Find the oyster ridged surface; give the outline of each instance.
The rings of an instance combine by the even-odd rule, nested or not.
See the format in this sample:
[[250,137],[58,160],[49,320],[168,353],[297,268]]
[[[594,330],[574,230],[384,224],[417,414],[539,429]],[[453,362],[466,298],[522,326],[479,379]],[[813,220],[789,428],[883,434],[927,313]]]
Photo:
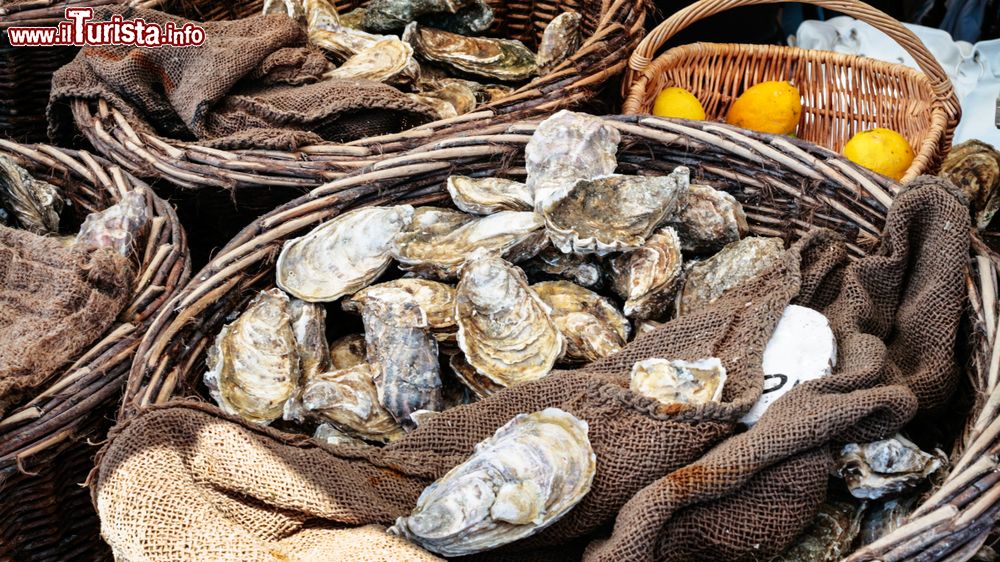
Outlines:
[[864,499],[875,499],[909,490],[919,485],[944,466],[943,457],[924,452],[915,444],[899,435],[887,439],[864,444],[850,443],[844,446],[834,457],[836,473],[843,477],[852,496]]
[[982,229],[987,227],[1000,207],[1000,155],[1000,151],[986,143],[976,140],[969,140],[953,147],[943,163],[940,175],[950,180],[968,195],[974,204],[976,223],[977,228]]
[[459,209],[468,213],[486,215],[502,211],[533,211],[533,201],[532,194],[525,184],[511,180],[491,177],[481,178],[476,178],[464,176],[449,176],[446,185],[452,200]]
[[578,12],[568,11],[558,15],[546,26],[540,41],[536,58],[539,67],[542,72],[547,72],[555,67],[578,49],[582,40],[582,17]]
[[387,38],[380,40],[349,58],[340,66],[327,72],[324,77],[331,79],[362,79],[388,83],[396,85],[408,85],[414,83],[420,74],[419,66],[414,59],[413,49],[410,45],[395,38]]
[[459,9],[454,13],[440,12],[427,15],[421,18],[421,23],[430,27],[462,35],[476,35],[487,30],[494,21],[494,13],[491,7],[483,0],[473,0],[465,6]]
[[551,309],[550,315],[566,340],[566,350],[561,362],[568,364],[586,363],[598,360],[620,350],[628,340],[630,329],[629,321],[608,299],[587,289],[566,281],[547,281],[534,284],[530,287]]
[[417,278],[403,278],[366,287],[341,303],[345,311],[360,314],[369,298],[378,299],[380,294],[400,290],[407,292],[426,315],[428,327],[438,341],[451,339],[457,328],[455,317],[455,287],[436,281]]
[[363,363],[349,368],[319,373],[303,382],[302,403],[305,410],[320,420],[330,423],[350,436],[376,442],[387,442],[402,436],[405,432],[380,402],[371,367],[367,364]]
[[726,377],[726,370],[718,358],[711,357],[695,361],[669,360],[661,358],[652,358],[636,362],[633,366],[630,378],[630,389],[634,392],[667,405],[698,405],[710,402],[718,402],[721,398]]
[[319,304],[293,299],[288,307],[296,343],[296,347],[300,362],[301,377],[306,381],[330,367],[330,351],[326,336],[326,310]]
[[479,0],[372,0],[367,3],[362,22],[363,27],[367,30],[377,32],[397,32],[402,29],[408,24],[423,16],[433,14],[455,14],[464,8],[479,3]]
[[682,273],[681,242],[675,230],[670,227],[664,227],[651,236],[642,247],[634,251],[613,257],[610,262],[611,275],[613,287],[618,295],[625,299],[624,313],[627,317],[639,320],[660,318],[672,303],[679,287]]
[[505,387],[500,385],[478,372],[475,367],[469,364],[463,353],[456,353],[449,358],[449,366],[458,380],[466,387],[478,398],[485,398],[501,390]]
[[677,230],[681,244],[681,249],[688,252],[714,252],[746,235],[749,229],[742,205],[730,194],[705,185],[691,184],[688,188],[684,208],[668,223]]
[[148,208],[144,190],[133,190],[125,194],[119,202],[102,211],[93,213],[87,216],[76,236],[74,243],[83,247],[106,248],[127,257],[135,255],[140,248],[149,220]]
[[65,205],[65,201],[59,189],[47,182],[34,178],[29,172],[7,156],[0,156],[0,202],[16,220],[21,229],[40,235],[53,234],[58,233],[61,213]]
[[678,297],[676,312],[678,316],[691,313],[703,308],[714,302],[727,292],[771,267],[784,252],[784,247],[781,239],[765,237],[749,237],[739,241],[729,244],[718,253],[707,259],[693,263],[686,269],[684,282]]
[[538,70],[534,54],[520,41],[514,40],[479,37],[469,37],[412,23],[408,25],[403,34],[403,40],[411,44],[420,57],[450,67],[463,73],[506,81],[519,81],[528,79],[537,74]]

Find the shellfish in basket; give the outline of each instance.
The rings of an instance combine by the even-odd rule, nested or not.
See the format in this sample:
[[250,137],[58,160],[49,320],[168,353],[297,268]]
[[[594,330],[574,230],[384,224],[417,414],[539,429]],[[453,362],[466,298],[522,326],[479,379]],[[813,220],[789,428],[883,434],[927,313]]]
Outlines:
[[578,49],[582,40],[582,16],[575,12],[564,12],[557,16],[546,26],[540,41],[536,60],[541,72],[547,72],[567,58]]
[[851,495],[858,498],[876,499],[901,492],[916,487],[944,466],[943,453],[934,455],[924,452],[915,444],[900,435],[891,438],[864,444],[850,443],[844,446],[835,459],[836,471],[846,482]]
[[449,176],[446,185],[452,200],[459,209],[468,213],[480,215],[487,215],[503,211],[531,211],[533,207],[533,198],[532,193],[525,184],[511,180],[500,178],[475,178],[464,176]]
[[439,342],[453,341],[457,328],[455,317],[455,287],[436,281],[417,278],[403,278],[371,286],[360,291],[342,302],[342,306],[345,311],[361,314],[369,299],[377,299],[384,294],[399,290],[405,291],[426,315],[428,328]]
[[400,31],[408,24],[426,16],[437,17],[434,27],[445,28],[451,26],[456,33],[462,31],[473,33],[485,31],[493,21],[493,12],[483,0],[372,0],[367,6],[362,22],[364,28],[371,31],[382,32]]
[[686,271],[684,284],[678,295],[676,315],[689,314],[707,306],[735,287],[769,268],[785,252],[781,239],[764,237],[749,237],[728,245],[715,255],[703,261],[693,263]]
[[60,217],[65,201],[59,189],[45,181],[35,179],[31,174],[8,157],[0,155],[0,203],[8,210],[18,226],[24,230],[41,235],[58,233],[59,229]]
[[496,431],[494,435],[477,445],[471,457],[425,489],[418,499],[416,507],[409,516],[399,518],[388,532],[408,539],[433,552],[446,556],[461,556],[490,550],[535,534],[559,520],[583,499],[590,490],[596,468],[596,457],[589,441],[587,423],[560,409],[548,408],[539,412],[518,415]]
[[[340,66],[327,72],[324,77],[335,79],[364,79],[388,83],[395,85],[406,85],[414,83],[419,76],[420,69],[413,57],[413,50],[411,46],[395,38],[390,37],[380,40],[349,58]],[[474,95],[472,101],[474,105]]]
[[378,442],[387,442],[402,436],[403,430],[393,417],[380,403],[371,367],[367,364],[363,363],[349,368],[321,373],[304,380],[301,400],[304,410],[317,419],[327,422],[352,437]]
[[144,191],[140,189],[127,192],[119,202],[102,211],[93,213],[87,216],[73,242],[84,247],[107,248],[127,257],[132,256],[140,247],[149,222],[148,207]]
[[692,184],[688,186],[683,209],[668,223],[675,227],[679,236],[681,249],[690,252],[716,252],[727,244],[738,241],[747,234],[749,228],[743,208],[732,195],[705,185]]
[[329,344],[330,354],[330,365],[332,369],[336,370],[349,368],[360,364],[366,362],[366,344],[364,335],[358,334],[351,334],[342,337],[334,341]]
[[681,243],[674,229],[670,227],[665,227],[650,237],[642,247],[632,252],[616,256],[610,260],[611,275],[614,289],[618,295],[625,299],[624,312],[627,317],[643,320],[662,316],[672,303],[680,282],[682,271]]
[[566,281],[546,281],[530,286],[536,293],[551,309],[550,315],[558,328],[566,340],[566,350],[560,362],[566,364],[590,363],[619,351],[628,341],[630,326],[624,315],[607,299],[592,291]]
[[419,56],[424,59],[445,65],[463,73],[504,81],[520,81],[529,79],[538,73],[535,54],[519,41],[513,40],[466,36],[420,25],[415,22],[408,24],[401,38],[412,45]]

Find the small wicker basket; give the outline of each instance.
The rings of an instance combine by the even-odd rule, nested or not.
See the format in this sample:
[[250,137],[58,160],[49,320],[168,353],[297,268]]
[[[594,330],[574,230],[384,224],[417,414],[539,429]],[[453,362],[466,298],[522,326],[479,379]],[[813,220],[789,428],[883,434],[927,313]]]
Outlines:
[[844,13],[874,26],[900,44],[915,60],[924,73],[906,66],[853,55],[769,45],[695,43],[673,48],[656,57],[657,52],[672,37],[695,22],[727,10],[744,6],[776,3],[780,0],[700,0],[681,10],[657,26],[641,42],[631,57],[623,84],[624,114],[650,113],[656,95],[665,87],[676,86],[689,90],[702,102],[708,119],[723,120],[732,101],[748,87],[767,80],[788,80],[798,87],[804,107],[796,136],[839,152],[855,133],[875,127],[890,128],[902,134],[914,149],[916,157],[903,180],[925,173],[935,173],[949,150],[961,110],[950,81],[935,59],[913,33],[884,13],[858,0],[808,0],[804,2]]

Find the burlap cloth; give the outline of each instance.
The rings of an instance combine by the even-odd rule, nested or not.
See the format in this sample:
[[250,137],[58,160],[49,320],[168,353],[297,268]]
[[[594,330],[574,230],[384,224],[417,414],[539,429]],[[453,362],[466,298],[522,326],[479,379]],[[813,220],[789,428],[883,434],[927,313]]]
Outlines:
[[58,240],[0,226],[0,414],[46,382],[56,370],[74,359],[106,331],[130,299],[134,270],[128,259],[108,250],[85,250],[65,247]]
[[[475,444],[517,414],[557,406],[587,421],[598,468],[590,493],[563,519],[536,536],[477,558],[485,560],[579,560],[584,545],[586,562],[657,560],[760,560],[777,553],[809,523],[826,492],[830,446],[843,441],[876,439],[897,430],[917,412],[943,406],[956,383],[955,339],[963,308],[970,219],[967,207],[932,178],[898,197],[892,211],[878,252],[849,266],[843,241],[830,231],[815,230],[796,243],[774,267],[743,285],[706,310],[673,321],[627,346],[622,352],[579,370],[557,372],[542,380],[517,386],[483,401],[444,412],[399,441],[384,447],[320,447],[309,440],[228,419],[212,406],[188,401],[152,409],[120,427],[106,449],[96,475],[95,497],[105,539],[128,561],[210,560],[292,560],[281,545],[307,528],[387,524],[410,511],[423,487],[469,456]],[[785,306],[792,302],[818,308],[828,316],[840,342],[836,373],[800,386],[775,403],[752,430],[735,436],[736,422],[760,396],[762,351]],[[729,372],[722,403],[690,409],[665,408],[628,391],[628,374],[634,361],[655,356],[693,360],[708,356],[720,357]],[[333,541],[315,551],[335,560],[340,545]]]
[[[329,66],[321,51],[307,47],[307,34],[296,22],[281,14],[230,21],[199,23],[207,32],[202,46],[176,47],[97,46],[83,48],[75,59],[54,74],[48,112],[50,138],[67,141],[74,131],[68,102],[75,98],[103,99],[126,116],[134,128],[181,140],[198,140],[207,145],[225,149],[260,148],[287,150],[325,140],[340,142],[401,131],[434,119],[431,108],[413,101],[395,88],[367,80],[319,80]],[[149,24],[163,25],[170,20],[180,27],[189,21],[157,11],[116,6],[94,8],[94,21],[107,20],[117,14],[127,20],[141,17]]]

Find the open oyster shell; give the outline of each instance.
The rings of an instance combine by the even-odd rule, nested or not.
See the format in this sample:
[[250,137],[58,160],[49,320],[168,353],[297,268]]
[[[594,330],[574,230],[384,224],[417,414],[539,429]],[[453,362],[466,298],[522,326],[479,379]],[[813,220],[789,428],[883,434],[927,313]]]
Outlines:
[[967,194],[974,204],[977,229],[983,229],[987,227],[1000,206],[1000,151],[981,141],[970,140],[953,147],[942,166],[940,175],[950,180]]
[[61,213],[66,203],[58,188],[46,182],[36,179],[9,157],[0,156],[0,202],[13,216],[21,229],[40,235],[53,234],[58,233]]
[[483,217],[476,217],[452,210],[430,207],[421,207],[414,213],[412,222],[398,234],[392,244],[392,255],[403,269],[439,279],[454,279],[467,256],[478,248],[502,256],[514,262],[534,256],[547,244],[542,217],[536,213],[506,211]]
[[149,221],[147,202],[144,190],[133,190],[125,194],[119,202],[102,211],[93,213],[87,216],[75,238],[74,243],[83,247],[106,248],[127,257],[135,255],[146,234]]
[[483,178],[475,178],[464,176],[450,176],[447,181],[447,188],[455,205],[463,211],[480,215],[487,215],[502,211],[531,211],[533,207],[532,193],[526,185],[512,180],[491,177]]
[[449,365],[456,378],[478,398],[485,398],[503,389],[504,386],[497,384],[487,377],[479,373],[476,368],[469,364],[463,353],[456,353],[449,358]]
[[517,415],[492,436],[477,445],[471,457],[425,489],[418,499],[416,507],[408,517],[400,517],[388,532],[408,539],[429,550],[445,556],[460,556],[486,551],[533,535],[557,521],[574,507],[589,492],[596,469],[596,457],[589,441],[587,423],[560,409],[548,408],[539,412]]
[[601,266],[593,260],[592,256],[587,255],[567,254],[552,246],[548,246],[537,255],[521,264],[526,273],[533,278],[561,278],[590,289],[597,289],[604,285],[604,274]]
[[633,366],[630,379],[630,388],[633,392],[656,400],[665,405],[697,405],[713,402],[718,402],[721,398],[726,377],[726,370],[718,358],[712,357],[691,362],[680,360],[670,360],[659,358],[653,358],[636,362]]
[[391,264],[390,246],[394,237],[409,223],[414,214],[412,206],[366,207],[347,212],[320,226],[304,236],[285,242],[276,264],[277,285],[296,298],[311,302],[328,302],[353,293],[377,279]]
[[415,427],[415,423],[409,416],[417,410],[442,410],[442,388],[437,343],[428,330],[427,315],[408,292],[401,289],[381,291],[377,298],[367,298],[362,314],[366,337],[367,356],[372,369],[380,403],[406,430]]
[[549,313],[549,308],[529,286],[524,272],[502,259],[477,251],[463,267],[456,295],[456,314],[459,327],[458,343],[468,362],[482,374],[498,384],[505,387],[546,376],[565,349],[565,340]]
[[330,367],[330,351],[326,337],[326,309],[321,305],[295,299],[290,302],[289,311],[296,343],[296,347],[300,362],[300,369],[303,380],[309,380]]
[[548,281],[535,284],[530,287],[551,309],[550,315],[558,328],[566,340],[566,350],[561,362],[569,364],[588,363],[607,356],[620,350],[628,341],[630,326],[628,321],[609,300],[587,289],[566,281]]
[[349,368],[366,362],[366,343],[364,335],[358,334],[352,334],[342,337],[330,343],[330,363],[331,369],[336,370]]
[[613,175],[591,180],[579,180],[564,197],[551,201],[542,211],[549,237],[553,244],[565,253],[590,253],[602,255],[617,251],[636,250],[643,246],[661,222],[678,207],[687,169],[679,169],[668,176],[653,177]]
[[649,238],[643,246],[637,250],[613,257],[610,261],[611,276],[614,289],[618,295],[625,299],[624,314],[630,318],[642,320],[661,317],[672,303],[679,287],[682,271],[681,243],[675,230],[670,227],[664,227]]
[[680,238],[682,250],[690,252],[714,252],[746,235],[749,229],[742,205],[731,194],[703,185],[691,184],[688,188],[683,209],[667,223],[676,229]]
[[703,261],[692,263],[686,270],[683,286],[679,294],[675,312],[677,316],[692,313],[714,302],[731,289],[743,282],[754,277],[774,264],[785,250],[781,239],[766,237],[749,237],[739,241],[729,244],[718,253]]
[[367,364],[363,363],[350,368],[320,373],[304,381],[302,395],[302,405],[314,418],[330,423],[350,436],[376,442],[388,442],[402,436],[405,432],[390,414],[380,403],[371,367]]
[[[363,50],[348,59],[339,67],[328,71],[325,76],[332,79],[364,79],[388,83],[395,85],[406,85],[413,84],[419,76],[420,69],[413,57],[413,51],[411,46],[395,38],[386,38]],[[474,100],[474,95],[470,94],[470,97]]]
[[356,293],[350,298],[343,301],[342,306],[345,311],[360,314],[370,298],[378,299],[384,293],[400,290],[405,291],[426,315],[428,327],[434,337],[439,341],[450,341],[454,339],[457,328],[455,317],[455,287],[435,281],[416,278],[403,278],[371,286]]
[[519,81],[528,79],[538,73],[534,55],[521,41],[480,37],[469,37],[412,23],[406,27],[403,36],[403,41],[409,42],[421,57],[453,68],[464,73],[498,79],[502,81]]
[[212,397],[223,411],[253,422],[266,424],[281,417],[285,403],[293,394],[300,380],[299,361],[294,333],[289,312],[289,298],[278,289],[270,289],[257,295],[237,320],[222,329],[207,355],[208,372],[203,377]]
[[929,454],[921,450],[914,444],[900,435],[888,439],[864,444],[852,443],[845,445],[835,457],[835,472],[843,477],[852,496],[865,499],[877,499],[884,496],[896,494],[918,486],[944,465],[943,454],[938,456]]
[[551,70],[573,53],[578,50],[582,41],[582,16],[576,12],[570,11],[557,15],[545,28],[538,49],[536,60],[541,72],[545,73]]

